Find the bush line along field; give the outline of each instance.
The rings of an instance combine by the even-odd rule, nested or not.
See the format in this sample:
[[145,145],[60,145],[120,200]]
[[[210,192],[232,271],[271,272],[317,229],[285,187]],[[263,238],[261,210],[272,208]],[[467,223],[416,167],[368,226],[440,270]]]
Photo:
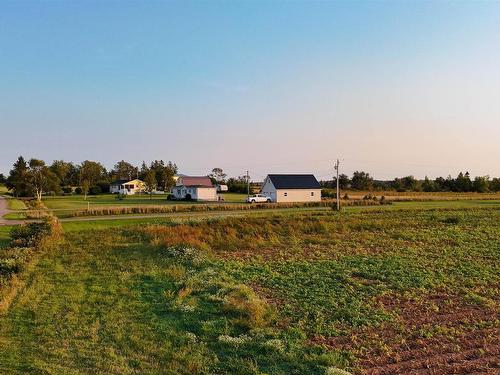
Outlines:
[[465,373],[498,368],[499,342],[500,209],[493,207],[477,209],[364,211],[341,213],[323,212],[224,219],[177,223],[166,220],[156,224],[79,231],[76,223],[68,224],[63,245],[43,257],[31,271],[30,282],[18,296],[7,314],[0,316],[0,370],[12,373],[39,372],[78,373],[257,374],[335,374],[338,369],[377,374],[404,374],[413,370],[440,373]]

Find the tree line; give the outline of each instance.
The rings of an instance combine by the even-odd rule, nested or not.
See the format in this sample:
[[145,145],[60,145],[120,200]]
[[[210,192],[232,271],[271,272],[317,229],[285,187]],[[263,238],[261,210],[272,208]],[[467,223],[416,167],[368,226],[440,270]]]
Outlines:
[[[63,194],[82,194],[85,199],[88,194],[94,195],[109,191],[109,184],[116,180],[131,180],[137,178],[145,182],[147,192],[151,193],[156,190],[167,192],[175,185],[174,177],[178,170],[177,165],[171,161],[155,160],[146,165],[146,161],[139,167],[123,160],[116,163],[112,169],[108,171],[100,162],[86,160],[78,164],[61,160],[55,160],[49,165],[39,159],[34,159],[27,160],[21,155],[13,165],[8,176],[0,175],[0,183],[5,183],[8,189],[17,197],[34,197],[40,201],[44,194],[58,195]],[[500,178],[489,178],[489,176],[476,176],[473,180],[468,172],[460,172],[456,178],[450,177],[439,177],[433,180],[426,177],[421,181],[411,175],[387,181],[376,180],[365,171],[355,171],[350,179],[346,174],[339,174],[339,184],[341,189],[347,189],[367,191],[386,190],[425,192],[500,192]],[[228,177],[221,168],[214,168],[209,176],[214,184],[226,184],[229,192],[242,193],[247,193],[247,176]],[[323,188],[336,188],[336,176],[332,180],[320,182]]]
[[33,158],[28,160],[21,156],[16,161],[7,177],[0,175],[0,182],[5,183],[8,189],[17,197],[34,197],[39,201],[45,193],[54,195],[75,193],[84,195],[84,199],[89,194],[94,195],[109,191],[110,183],[116,180],[131,180],[137,178],[144,181],[149,192],[156,190],[167,191],[175,184],[174,176],[178,170],[176,164],[169,161],[155,160],[148,165],[144,162],[139,168],[123,160],[116,163],[109,172],[100,162],[86,160],[78,164],[61,160],[55,160],[50,166],[42,160]]
[[[476,176],[473,180],[470,176],[469,172],[460,172],[455,179],[451,176],[445,177],[438,177],[433,180],[426,177],[422,180],[418,180],[413,176],[407,176],[387,181],[374,180],[367,172],[361,171],[355,171],[350,179],[346,174],[339,175],[339,185],[342,190],[348,189],[368,191],[381,190],[394,190],[400,192],[412,191],[417,192],[496,192],[500,191],[500,178],[491,178],[488,176]],[[331,181],[321,181],[322,187],[329,188],[336,188],[336,176]]]

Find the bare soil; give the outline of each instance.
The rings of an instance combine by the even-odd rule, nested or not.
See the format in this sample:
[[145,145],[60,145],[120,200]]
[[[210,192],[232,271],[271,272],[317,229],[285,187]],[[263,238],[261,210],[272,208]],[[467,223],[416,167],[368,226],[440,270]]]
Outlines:
[[394,321],[375,328],[371,327],[357,330],[349,336],[331,337],[315,337],[312,342],[324,344],[336,350],[343,349],[354,351],[359,359],[357,373],[376,375],[403,374],[430,374],[434,375],[457,374],[500,374],[500,315],[498,309],[498,299],[486,306],[466,301],[459,295],[449,295],[444,292],[436,292],[420,300],[393,296],[384,296],[377,301],[382,307],[395,316]]

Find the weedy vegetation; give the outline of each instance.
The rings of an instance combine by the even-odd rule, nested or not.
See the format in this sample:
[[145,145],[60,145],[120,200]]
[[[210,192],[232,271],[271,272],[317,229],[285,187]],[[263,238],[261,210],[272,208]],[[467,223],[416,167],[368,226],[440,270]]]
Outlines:
[[[340,212],[326,211],[199,220],[190,222],[156,221],[117,226],[67,223],[64,241],[53,251],[45,252],[29,270],[20,270],[30,277],[0,320],[0,370],[15,373],[37,372],[66,373],[249,374],[338,374],[364,372],[400,374],[429,369],[446,373],[466,373],[476,369],[494,369],[498,355],[500,262],[500,209],[492,207],[470,209],[373,210]],[[14,230],[13,237],[28,229]]]

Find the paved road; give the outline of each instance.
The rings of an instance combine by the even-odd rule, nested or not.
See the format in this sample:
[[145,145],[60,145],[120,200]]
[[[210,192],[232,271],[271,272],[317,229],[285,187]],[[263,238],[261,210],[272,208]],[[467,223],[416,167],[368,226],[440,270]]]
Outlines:
[[14,220],[10,220],[2,219],[4,215],[10,212],[8,208],[7,200],[4,196],[0,196],[0,225],[11,225],[20,224],[24,222],[22,221]]

